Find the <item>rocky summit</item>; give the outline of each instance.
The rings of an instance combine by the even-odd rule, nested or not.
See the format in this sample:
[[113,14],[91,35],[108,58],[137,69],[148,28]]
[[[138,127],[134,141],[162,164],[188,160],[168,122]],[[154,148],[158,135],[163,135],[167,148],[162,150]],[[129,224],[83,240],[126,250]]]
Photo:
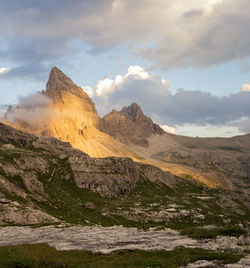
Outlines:
[[154,123],[149,117],[145,116],[139,105],[133,102],[130,106],[125,107],[124,106],[120,112],[114,110],[109,114],[102,118],[102,126],[103,126],[102,130],[109,135],[113,137],[119,141],[125,144],[132,144],[145,147],[148,147],[149,145],[147,138],[153,135],[162,135],[166,132],[158,125]]

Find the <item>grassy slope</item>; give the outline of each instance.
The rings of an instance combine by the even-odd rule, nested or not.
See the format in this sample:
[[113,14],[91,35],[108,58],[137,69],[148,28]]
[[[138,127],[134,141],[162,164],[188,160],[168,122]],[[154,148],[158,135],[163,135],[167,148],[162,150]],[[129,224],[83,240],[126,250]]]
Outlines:
[[0,267],[5,268],[23,267],[27,268],[34,267],[82,267],[105,268],[128,267],[132,268],[139,267],[164,267],[173,268],[200,260],[206,260],[210,261],[215,260],[219,263],[234,263],[239,261],[243,256],[239,254],[235,254],[230,252],[211,252],[200,249],[190,249],[178,248],[172,251],[156,251],[148,252],[136,250],[136,251],[129,250],[119,251],[106,255],[100,254],[96,254],[86,251],[58,251],[44,244],[40,244],[36,245],[26,245],[7,247],[0,247]]

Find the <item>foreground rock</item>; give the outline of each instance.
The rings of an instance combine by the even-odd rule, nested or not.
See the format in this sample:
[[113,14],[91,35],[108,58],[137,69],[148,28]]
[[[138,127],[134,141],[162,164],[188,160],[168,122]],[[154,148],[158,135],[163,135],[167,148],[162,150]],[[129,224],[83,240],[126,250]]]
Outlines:
[[170,229],[160,230],[151,229],[148,231],[144,231],[133,228],[127,228],[119,226],[107,227],[94,226],[61,228],[50,226],[47,227],[33,229],[29,227],[4,227],[0,228],[0,246],[11,245],[46,243],[58,250],[88,250],[93,252],[110,253],[113,251],[126,249],[155,250],[172,250],[177,247],[196,248],[201,248],[209,250],[232,250],[238,252],[242,252],[248,248],[247,243],[243,245],[243,238],[219,237],[216,239],[198,240],[192,239],[185,236],[181,236],[178,232]]

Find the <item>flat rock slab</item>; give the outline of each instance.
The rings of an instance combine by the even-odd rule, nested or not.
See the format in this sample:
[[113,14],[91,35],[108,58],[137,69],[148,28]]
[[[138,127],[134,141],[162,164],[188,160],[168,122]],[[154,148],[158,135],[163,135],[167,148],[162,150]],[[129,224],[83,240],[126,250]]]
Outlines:
[[61,228],[53,226],[48,226],[39,228],[21,227],[0,227],[0,246],[12,245],[29,244],[46,243],[58,250],[88,250],[94,252],[100,252],[106,254],[110,253],[113,251],[127,249],[138,249],[147,251],[150,250],[172,250],[177,247],[182,246],[188,248],[193,248],[198,247],[210,250],[215,250],[228,248],[229,245],[231,249],[239,251],[243,250],[243,248],[239,246],[236,248],[238,241],[232,241],[232,238],[223,237],[223,239],[209,240],[196,240],[180,235],[177,231],[169,229],[160,230],[150,229],[147,231],[138,230],[137,228],[127,228],[120,226],[107,227],[95,226],[88,226],[82,227],[74,226],[66,228]]

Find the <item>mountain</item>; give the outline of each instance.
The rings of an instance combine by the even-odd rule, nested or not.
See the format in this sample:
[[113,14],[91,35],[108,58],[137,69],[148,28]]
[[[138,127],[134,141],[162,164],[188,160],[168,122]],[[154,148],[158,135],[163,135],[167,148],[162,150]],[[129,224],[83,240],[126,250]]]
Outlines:
[[[105,133],[100,131],[100,127],[101,121],[98,115],[94,104],[85,92],[60,70],[56,67],[53,67],[50,73],[48,81],[46,85],[46,90],[41,93],[51,101],[47,102],[40,110],[33,111],[34,106],[30,105],[26,107],[20,106],[16,108],[16,118],[14,122],[9,123],[16,128],[30,132],[38,135],[55,137],[65,142],[69,142],[76,148],[82,150],[93,157],[124,156],[137,160],[143,159],[138,155],[131,151],[120,143]],[[35,114],[48,115],[44,118],[39,117],[36,121],[28,122],[23,120],[22,113],[24,114],[23,117],[33,117]],[[40,125],[38,121],[41,121]]]
[[[15,127],[37,135],[54,137],[64,142],[69,142],[73,147],[81,150],[92,157],[108,157],[112,156],[123,157],[129,157],[136,161],[156,166],[177,176],[186,179],[194,179],[201,183],[213,188],[220,188],[242,192],[248,203],[250,164],[250,135],[241,136],[227,139],[219,138],[195,138],[173,135],[165,132],[147,116],[145,116],[140,106],[134,103],[128,107],[124,107],[120,112],[114,111],[102,118],[98,116],[94,103],[87,94],[60,70],[54,66],[50,73],[46,88],[39,97],[43,96],[49,100],[38,101],[38,110],[33,111],[34,105],[30,104],[25,107],[16,107],[16,120],[10,124]],[[31,116],[31,122],[22,120]],[[40,108],[40,103],[46,104]],[[43,120],[40,119],[39,115],[43,116]]]
[[125,107],[124,106],[120,112],[114,110],[109,114],[102,118],[102,126],[103,126],[102,130],[109,135],[113,137],[119,141],[125,144],[132,144],[141,146],[148,147],[149,145],[147,138],[151,136],[156,134],[161,135],[165,134],[164,130],[160,128],[160,126],[154,123],[149,117],[145,116],[139,105],[133,102],[130,106]]

